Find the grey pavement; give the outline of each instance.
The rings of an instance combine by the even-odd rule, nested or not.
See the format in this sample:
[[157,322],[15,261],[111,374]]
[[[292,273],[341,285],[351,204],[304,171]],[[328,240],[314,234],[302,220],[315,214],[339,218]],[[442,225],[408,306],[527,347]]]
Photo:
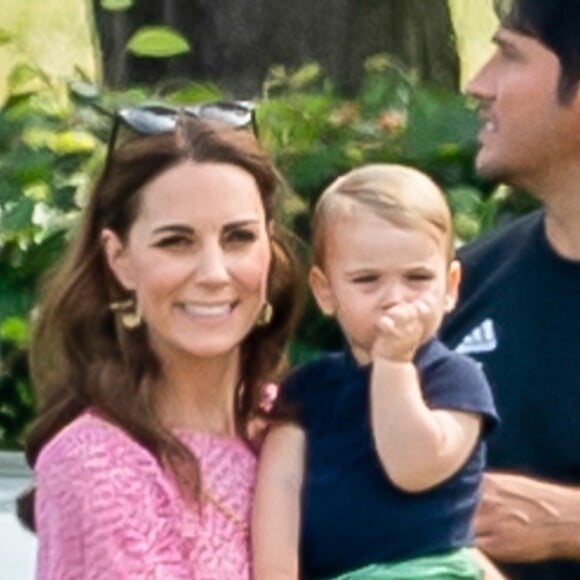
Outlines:
[[36,537],[21,526],[15,515],[15,498],[31,483],[32,477],[21,453],[0,451],[0,580],[33,580],[36,557]]

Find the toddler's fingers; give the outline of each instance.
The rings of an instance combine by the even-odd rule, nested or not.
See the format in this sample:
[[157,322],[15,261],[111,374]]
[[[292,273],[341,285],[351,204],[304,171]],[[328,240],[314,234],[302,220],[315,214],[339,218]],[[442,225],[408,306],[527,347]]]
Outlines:
[[415,300],[414,305],[419,315],[425,315],[431,312],[433,308],[433,304],[431,300],[420,299],[416,301]]
[[406,302],[402,302],[388,308],[385,312],[385,314],[392,318],[395,321],[404,322],[415,317],[417,311],[415,305],[411,303]]
[[380,330],[387,331],[391,331],[395,330],[396,326],[396,324],[392,317],[388,315],[382,315],[379,320],[379,324]]

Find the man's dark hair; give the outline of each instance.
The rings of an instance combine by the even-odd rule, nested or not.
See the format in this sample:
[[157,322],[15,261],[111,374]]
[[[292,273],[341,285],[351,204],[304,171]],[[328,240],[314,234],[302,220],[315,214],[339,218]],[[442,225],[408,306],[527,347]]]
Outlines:
[[580,79],[580,0],[495,0],[495,8],[503,26],[518,32],[535,38],[556,55],[560,63],[561,69],[558,90],[558,97],[561,103],[568,103],[576,92]]

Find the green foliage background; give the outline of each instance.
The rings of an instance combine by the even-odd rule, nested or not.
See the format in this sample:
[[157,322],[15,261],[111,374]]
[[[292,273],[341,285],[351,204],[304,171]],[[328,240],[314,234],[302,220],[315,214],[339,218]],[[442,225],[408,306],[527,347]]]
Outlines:
[[[335,176],[363,163],[384,161],[410,164],[429,173],[444,188],[453,209],[458,243],[469,241],[494,225],[503,216],[524,211],[530,206],[504,188],[496,188],[479,180],[473,171],[477,114],[465,97],[426,86],[387,55],[377,55],[366,62],[366,76],[358,94],[348,99],[339,94],[314,62],[292,72],[275,66],[265,82],[258,114],[261,140],[274,156],[291,186],[280,212],[307,247],[310,210],[320,192]],[[62,82],[30,60],[17,63],[9,76],[7,100],[0,111],[0,448],[20,448],[24,429],[34,415],[34,403],[26,361],[27,339],[38,283],[43,273],[58,257],[84,203],[94,175],[103,159],[110,121],[106,111],[114,111],[118,106],[157,100],[179,104],[227,98],[216,86],[191,84],[164,94],[139,87],[121,94],[98,90],[80,78],[73,82]],[[336,327],[317,313],[311,301],[292,347],[294,361],[303,361],[321,350],[336,347],[340,340]],[[0,30],[0,45],[15,42],[11,35]],[[137,50],[155,50],[142,36]],[[155,44],[155,34],[148,42]]]

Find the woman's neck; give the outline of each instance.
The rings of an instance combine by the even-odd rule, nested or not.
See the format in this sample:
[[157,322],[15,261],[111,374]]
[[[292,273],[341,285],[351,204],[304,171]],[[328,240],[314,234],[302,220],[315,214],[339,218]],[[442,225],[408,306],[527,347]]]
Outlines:
[[156,388],[156,402],[162,422],[170,429],[204,432],[220,435],[235,435],[234,402],[239,375],[239,350],[216,358],[192,360],[190,356],[183,360],[178,360],[174,357],[163,357],[163,379]]

